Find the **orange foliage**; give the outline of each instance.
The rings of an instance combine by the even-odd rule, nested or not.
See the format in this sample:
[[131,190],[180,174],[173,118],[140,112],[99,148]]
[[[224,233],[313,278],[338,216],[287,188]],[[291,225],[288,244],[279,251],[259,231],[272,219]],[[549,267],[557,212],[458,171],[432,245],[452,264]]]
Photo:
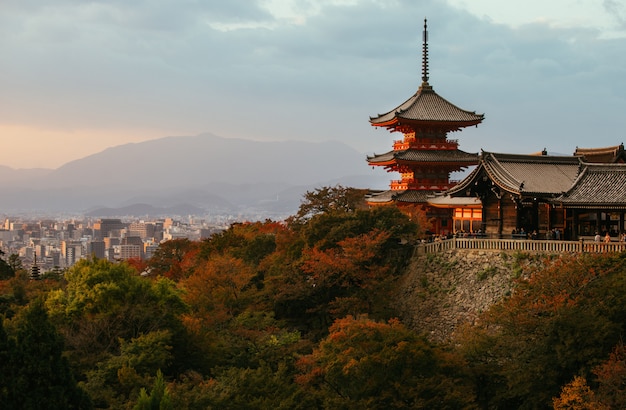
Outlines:
[[[507,300],[506,304],[492,310],[491,314],[492,318],[497,317],[500,324],[510,324],[512,327],[530,325],[536,321],[538,317],[552,316],[556,315],[563,309],[570,308],[578,304],[582,300],[586,300],[585,287],[600,275],[606,275],[611,271],[602,269],[600,273],[589,264],[589,260],[578,258],[562,258],[547,267],[535,272],[526,280],[520,280],[519,285],[514,294]],[[606,256],[589,256],[589,258],[606,258]]]
[[563,387],[561,394],[558,398],[553,398],[553,408],[556,410],[607,410],[610,408],[596,401],[594,393],[587,384],[586,379],[580,376],[576,376],[573,381]]
[[201,326],[214,326],[225,322],[234,316],[237,312],[243,290],[255,273],[251,268],[239,259],[226,255],[217,255],[198,267],[193,275],[181,282],[181,286],[186,290],[184,298],[191,308],[192,313],[185,318],[185,323],[196,329]]
[[593,369],[593,373],[597,376],[597,380],[599,384],[596,394],[600,400],[611,408],[626,408],[626,347],[621,343],[615,347],[608,360]]
[[148,266],[147,262],[139,258],[133,258],[126,260],[126,263],[133,268],[138,274],[146,270],[147,266]]

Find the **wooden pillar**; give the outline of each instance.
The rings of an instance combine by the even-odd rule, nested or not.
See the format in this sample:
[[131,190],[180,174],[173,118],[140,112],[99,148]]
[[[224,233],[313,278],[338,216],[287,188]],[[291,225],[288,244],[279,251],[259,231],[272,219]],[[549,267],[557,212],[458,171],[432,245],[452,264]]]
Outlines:
[[502,201],[502,197],[501,195],[498,199],[498,234],[499,238],[502,238],[503,228],[503,218]]
[[550,231],[551,231],[552,227],[552,223],[551,225],[552,219],[552,213],[553,213],[551,204],[550,203],[546,203],[547,212],[547,222],[546,226],[547,231],[546,233]]

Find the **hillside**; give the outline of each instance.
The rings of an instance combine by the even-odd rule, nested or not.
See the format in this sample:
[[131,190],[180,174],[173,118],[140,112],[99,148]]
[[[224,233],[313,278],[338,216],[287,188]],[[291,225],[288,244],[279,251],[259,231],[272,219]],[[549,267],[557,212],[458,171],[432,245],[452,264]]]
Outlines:
[[[18,408],[37,408],[22,403],[52,399],[47,386],[67,392],[56,397],[56,408],[130,408],[153,393],[182,409],[288,408],[306,410],[314,408],[424,408],[545,409],[558,401],[565,410],[572,399],[590,408],[625,408],[626,352],[623,342],[626,312],[626,256],[622,253],[556,255],[460,250],[412,257],[417,226],[395,207],[361,208],[362,191],[337,187],[308,195],[297,215],[287,223],[273,221],[237,223],[203,241],[175,240],[164,242],[148,261],[131,260],[121,263],[100,259],[82,260],[66,271],[47,272],[42,279],[20,267],[15,270],[0,258],[0,340],[5,389],[0,390],[0,402],[20,400]],[[17,380],[33,381],[46,379],[45,390]]]

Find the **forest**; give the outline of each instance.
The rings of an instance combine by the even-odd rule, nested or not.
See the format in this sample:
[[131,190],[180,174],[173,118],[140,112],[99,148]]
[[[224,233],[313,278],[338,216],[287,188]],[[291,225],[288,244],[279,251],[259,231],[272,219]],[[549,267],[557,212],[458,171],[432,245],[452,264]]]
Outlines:
[[423,331],[405,326],[395,301],[401,279],[427,223],[422,215],[406,215],[394,207],[363,208],[361,190],[339,186],[319,188],[306,194],[297,213],[285,221],[237,223],[203,241],[175,240],[164,242],[151,259],[113,262],[93,258],[81,261],[65,271],[47,272],[34,281],[15,255],[0,255],[0,409],[543,409],[626,409],[626,352],[623,342],[626,319],[626,256],[622,254],[582,255],[547,255],[557,261],[516,280],[513,292],[481,314],[480,320],[459,330],[449,341],[434,343]]

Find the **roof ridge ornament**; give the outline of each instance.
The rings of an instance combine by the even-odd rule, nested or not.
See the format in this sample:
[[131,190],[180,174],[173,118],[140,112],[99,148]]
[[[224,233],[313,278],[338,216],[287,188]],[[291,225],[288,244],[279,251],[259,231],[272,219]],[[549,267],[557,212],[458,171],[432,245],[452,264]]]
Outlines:
[[429,77],[428,68],[428,37],[427,24],[427,20],[425,17],[424,22],[423,41],[422,72],[422,78],[423,84],[428,84]]

